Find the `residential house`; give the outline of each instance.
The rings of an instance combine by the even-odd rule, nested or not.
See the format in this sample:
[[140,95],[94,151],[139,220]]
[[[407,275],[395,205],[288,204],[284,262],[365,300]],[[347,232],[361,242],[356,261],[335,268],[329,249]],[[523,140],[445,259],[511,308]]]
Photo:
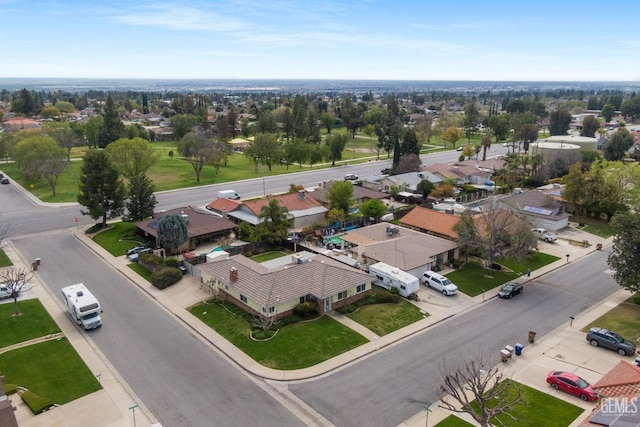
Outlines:
[[11,404],[11,402],[7,396],[4,391],[4,376],[0,376],[0,426],[7,427],[18,427],[18,424],[15,413],[16,408]]
[[618,364],[591,387],[602,397],[598,405],[585,420],[580,423],[578,427],[593,427],[598,426],[623,427],[636,426],[640,425],[640,368],[622,359]]
[[382,262],[391,265],[418,277],[422,275],[423,271],[430,269],[433,265],[446,263],[458,257],[459,252],[457,243],[438,237],[415,231],[408,228],[385,223],[376,224],[350,231],[341,236],[343,250],[354,259],[358,260],[364,265],[370,265],[377,262]]
[[498,200],[500,207],[523,214],[536,227],[545,228],[549,230],[557,231],[568,226],[568,221],[570,216],[565,210],[564,204],[551,194],[546,194],[543,191],[533,190],[531,191],[521,191]]
[[288,193],[279,195],[275,195],[249,201],[236,201],[227,199],[219,198],[213,201],[207,205],[207,209],[224,216],[237,223],[244,221],[254,226],[262,221],[260,215],[262,207],[268,206],[270,199],[276,199],[279,205],[288,209],[289,228],[301,229],[307,226],[324,221],[328,209],[317,200],[304,190],[300,190],[296,193]]
[[401,187],[405,191],[413,193],[416,193],[418,184],[425,179],[436,185],[440,184],[443,180],[442,178],[427,171],[420,172],[411,172],[402,174],[386,176],[380,180],[381,187],[380,189],[388,192],[393,187]]
[[2,121],[2,124],[4,131],[16,131],[26,129],[40,129],[42,125],[39,121],[28,118],[22,117],[16,117]]
[[423,170],[431,173],[437,176],[442,180],[453,179],[457,185],[471,184],[476,185],[485,185],[487,181],[491,181],[492,172],[478,167],[466,164],[454,165],[436,163],[420,168]]
[[255,315],[282,317],[289,315],[298,304],[310,301],[317,301],[317,311],[321,314],[350,304],[371,294],[371,276],[361,270],[355,269],[328,257],[307,252],[299,252],[291,256],[291,260],[287,264],[269,268],[241,255],[197,266],[202,283],[215,295],[224,300],[230,301],[247,311]]
[[158,228],[160,222],[163,217],[170,214],[174,214],[182,216],[187,221],[188,236],[188,240],[176,250],[179,252],[196,249],[198,245],[204,242],[214,242],[235,232],[236,225],[235,223],[216,214],[203,209],[189,206],[155,213],[152,219],[138,222],[136,224],[138,233],[146,238],[154,238],[159,247]]
[[[389,197],[389,195],[378,190],[358,185],[353,185],[353,199],[355,204],[359,205],[368,200],[373,199],[381,200]],[[329,207],[331,203],[327,196],[328,191],[335,181],[329,181],[316,188],[312,193],[313,197],[325,206]]]
[[459,222],[459,217],[455,215],[421,207],[416,207],[398,221],[403,225],[409,228],[438,237],[451,240],[457,240],[458,234],[452,229]]

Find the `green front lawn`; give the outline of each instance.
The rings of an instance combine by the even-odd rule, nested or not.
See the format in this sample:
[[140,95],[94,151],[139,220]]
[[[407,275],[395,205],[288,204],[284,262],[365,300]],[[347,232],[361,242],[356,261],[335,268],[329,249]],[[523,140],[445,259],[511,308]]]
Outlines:
[[429,315],[421,313],[420,308],[402,299],[397,303],[373,304],[360,306],[357,311],[346,315],[350,318],[380,336],[383,336],[422,319]]
[[118,222],[110,224],[108,228],[96,234],[93,238],[94,241],[113,255],[114,257],[123,256],[128,249],[138,246],[144,246],[149,244],[149,242],[145,241],[139,236],[136,235],[136,228],[135,223],[127,222]]
[[140,264],[136,262],[128,264],[128,267],[146,280],[150,283],[151,283],[152,272]]
[[533,271],[551,263],[560,258],[539,252],[534,252],[531,258],[524,262],[520,262],[513,260],[498,260],[496,262],[513,271],[495,270],[484,269],[479,262],[471,261],[464,264],[461,269],[457,270],[446,275],[453,283],[457,285],[460,291],[472,297],[494,288],[524,275],[529,267]]
[[474,425],[467,422],[459,417],[455,415],[449,415],[449,416],[434,426],[437,427],[474,427]]
[[592,327],[602,327],[613,331],[621,335],[628,340],[636,343],[640,337],[640,305],[628,302],[623,302],[606,313],[582,329],[585,333]]
[[264,366],[275,369],[288,370],[301,369],[315,365],[359,346],[367,342],[366,338],[327,316],[323,316],[315,320],[300,322],[280,327],[277,334],[271,339],[266,341],[253,341],[250,336],[250,325],[244,317],[232,313],[224,308],[223,304],[203,303],[190,308],[189,311],[249,356]]
[[0,248],[0,267],[6,267],[11,266],[13,265],[11,261],[7,255],[4,251],[4,250]]
[[31,391],[58,404],[65,404],[102,388],[96,378],[73,348],[66,338],[61,338],[16,349],[0,355],[0,369],[5,377],[5,384],[15,384],[27,388]]
[[[14,305],[12,301],[8,303],[0,304],[0,322],[2,332],[0,334],[0,348],[6,347],[15,344],[33,339],[60,332],[60,330],[57,325],[50,316],[42,304],[38,299],[30,299],[28,300],[22,300],[18,302],[19,311],[21,312],[21,316],[13,316],[14,310]],[[2,371],[2,366],[0,363],[0,371]]]
[[576,216],[573,215],[568,219],[573,222],[577,222],[580,226],[578,228],[584,231],[604,238],[608,238],[614,235],[614,231],[613,228],[609,222],[602,220],[593,218]]
[[[496,417],[498,419],[507,426],[514,425],[521,427],[537,427],[541,426],[550,427],[564,427],[568,426],[579,416],[583,413],[583,409],[568,402],[522,384],[522,390],[524,398],[524,402],[514,406],[510,412],[515,418],[517,422],[504,413]],[[515,391],[511,390],[509,392],[515,396]],[[493,424],[500,425],[498,422]],[[579,398],[575,397],[578,402]]]
[[249,258],[256,262],[260,263],[264,262],[283,257],[284,256],[290,255],[294,252],[290,251],[271,251],[263,253],[253,256]]

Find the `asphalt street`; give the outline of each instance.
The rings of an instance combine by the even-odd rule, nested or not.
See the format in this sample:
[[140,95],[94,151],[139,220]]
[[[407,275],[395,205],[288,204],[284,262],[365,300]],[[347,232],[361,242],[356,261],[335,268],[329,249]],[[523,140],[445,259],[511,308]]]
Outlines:
[[527,284],[523,294],[510,300],[492,298],[471,311],[457,315],[371,357],[317,380],[289,385],[289,390],[336,426],[395,426],[419,412],[427,405],[437,401],[440,396],[437,387],[443,362],[450,359],[459,360],[486,354],[492,355],[499,362],[499,350],[508,344],[527,343],[528,332],[532,330],[542,337],[589,308],[620,289],[608,272],[606,261],[607,251],[595,253]]

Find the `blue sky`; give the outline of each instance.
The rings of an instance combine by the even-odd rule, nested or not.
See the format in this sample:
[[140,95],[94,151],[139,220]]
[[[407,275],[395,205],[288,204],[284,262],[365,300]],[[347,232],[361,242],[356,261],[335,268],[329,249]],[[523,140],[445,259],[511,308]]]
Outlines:
[[0,0],[0,77],[27,77],[259,79],[488,80],[567,80],[640,81],[640,10],[636,1],[624,0],[613,2],[585,0],[528,1],[456,0],[325,0],[305,1],[281,0],[172,1],[76,1]]

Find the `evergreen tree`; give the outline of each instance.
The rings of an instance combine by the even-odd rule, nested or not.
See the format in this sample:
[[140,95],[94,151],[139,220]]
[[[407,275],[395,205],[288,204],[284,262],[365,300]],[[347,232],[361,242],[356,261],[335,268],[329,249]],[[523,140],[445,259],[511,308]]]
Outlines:
[[104,148],[112,142],[113,142],[125,136],[125,127],[120,118],[116,107],[110,94],[108,96],[105,105],[103,117],[103,123],[98,134],[98,145],[100,148]]
[[126,206],[129,214],[129,219],[133,221],[141,221],[152,216],[157,202],[154,192],[154,186],[152,181],[147,176],[143,174],[131,178],[128,188],[129,198]]
[[79,204],[83,206],[88,210],[81,210],[82,215],[88,215],[95,220],[102,218],[102,225],[106,226],[107,219],[116,217],[122,214],[124,206],[125,190],[124,184],[119,178],[119,174],[117,169],[111,162],[108,156],[104,151],[92,150],[84,158],[79,181],[79,193],[77,199]]
[[188,240],[188,230],[186,220],[178,214],[170,214],[161,218],[159,222],[157,232],[159,241],[161,246],[169,250],[170,253]]

